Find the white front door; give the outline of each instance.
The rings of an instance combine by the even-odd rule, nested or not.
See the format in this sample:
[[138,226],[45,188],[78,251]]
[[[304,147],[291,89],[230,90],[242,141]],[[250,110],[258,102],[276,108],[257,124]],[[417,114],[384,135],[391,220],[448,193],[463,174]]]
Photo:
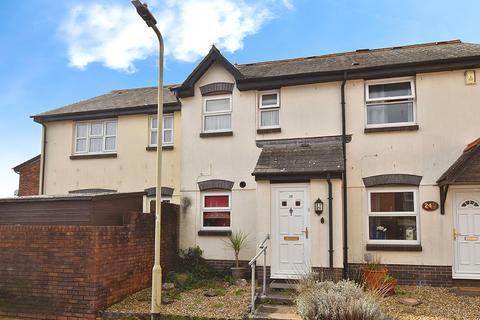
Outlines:
[[290,184],[286,185],[272,185],[272,253],[271,278],[291,279],[298,278],[302,275],[310,272],[309,217],[309,201],[308,196],[309,188],[308,184]]
[[455,194],[455,219],[454,242],[455,259],[454,266],[453,277],[461,279],[480,279],[480,192],[462,193]]

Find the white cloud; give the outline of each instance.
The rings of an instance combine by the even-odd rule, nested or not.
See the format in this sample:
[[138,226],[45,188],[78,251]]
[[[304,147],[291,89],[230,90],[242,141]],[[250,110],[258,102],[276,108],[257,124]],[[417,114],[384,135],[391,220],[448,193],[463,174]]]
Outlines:
[[[177,60],[191,62],[206,54],[213,43],[221,50],[232,52],[242,49],[245,37],[257,33],[264,23],[273,18],[271,0],[258,1],[254,3],[232,0],[165,0],[160,3],[156,1],[149,2],[150,8],[156,17],[160,28],[165,36],[166,54]],[[62,23],[61,30],[68,46],[69,65],[82,69],[92,62],[98,62],[109,68],[129,72],[135,72],[134,61],[144,59],[157,52],[157,42],[153,33],[138,16],[130,3],[110,4],[101,3],[97,2],[77,5],[71,8],[68,18]],[[290,10],[293,6],[290,0],[281,0],[281,5]]]

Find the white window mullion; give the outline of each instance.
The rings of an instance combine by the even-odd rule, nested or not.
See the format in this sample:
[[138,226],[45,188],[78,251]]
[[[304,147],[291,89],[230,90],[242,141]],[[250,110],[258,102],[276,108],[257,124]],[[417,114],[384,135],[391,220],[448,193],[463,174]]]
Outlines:
[[[373,188],[367,192],[368,200],[367,229],[368,243],[387,244],[420,244],[420,238],[418,196],[418,190],[413,188]],[[374,204],[371,196],[376,194],[376,200]],[[373,211],[372,205],[377,210],[381,208],[386,210],[378,211]],[[400,210],[411,209],[408,211],[398,211]],[[401,202],[397,202],[400,196]],[[398,194],[403,194],[403,197]]]
[[[75,137],[74,154],[98,154],[102,153],[115,152],[117,148],[117,120],[103,120],[101,121],[81,122],[75,123]],[[85,129],[85,136],[79,136],[79,129],[82,125]],[[79,148],[79,141],[85,141],[85,147],[82,149]],[[107,148],[108,140],[112,144],[110,148]],[[108,125],[111,125],[110,129],[112,132],[108,134]],[[92,132],[96,129],[96,132]]]
[[367,128],[404,126],[407,125],[412,125],[416,123],[416,105],[415,100],[416,96],[414,80],[411,78],[399,78],[395,79],[366,81],[365,86],[365,119]]
[[222,96],[208,97],[204,98],[203,123],[203,132],[223,132],[232,130],[232,102],[231,95],[226,96]]
[[258,97],[259,103],[258,102],[259,110],[259,129],[280,128],[280,95],[278,90],[265,92],[260,93]]

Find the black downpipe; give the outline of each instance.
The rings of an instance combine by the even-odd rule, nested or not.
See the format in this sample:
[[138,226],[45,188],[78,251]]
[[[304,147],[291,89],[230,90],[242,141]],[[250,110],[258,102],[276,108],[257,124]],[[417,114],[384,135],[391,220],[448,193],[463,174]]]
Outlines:
[[46,133],[47,129],[45,124],[43,123],[39,123],[42,125],[43,129],[43,134],[42,145],[43,143],[42,150],[42,156],[41,154],[42,160],[42,171],[40,185],[40,195],[43,195],[44,193],[45,170],[46,148]]
[[329,215],[329,265],[330,269],[333,269],[333,252],[334,254],[333,245],[333,206],[332,187],[332,183],[330,177],[330,175],[327,176],[328,190],[328,195]]
[[343,161],[344,169],[342,175],[342,184],[343,202],[342,206],[343,214],[343,278],[347,279],[349,274],[348,267],[348,226],[347,222],[348,218],[347,211],[347,176],[346,145],[347,141],[346,132],[346,110],[345,91],[345,87],[347,80],[347,74],[345,71],[343,81],[341,87],[341,96],[342,118],[342,141]]

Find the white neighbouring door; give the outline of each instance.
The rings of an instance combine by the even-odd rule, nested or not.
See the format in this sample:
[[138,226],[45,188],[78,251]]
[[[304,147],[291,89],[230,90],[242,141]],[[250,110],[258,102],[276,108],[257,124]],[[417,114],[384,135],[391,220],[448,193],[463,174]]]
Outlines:
[[480,192],[459,192],[455,194],[454,225],[454,264],[453,277],[460,279],[480,279]]
[[294,279],[299,278],[310,271],[309,207],[309,184],[287,184],[285,185],[272,185],[272,231],[272,251],[271,278],[282,279]]

